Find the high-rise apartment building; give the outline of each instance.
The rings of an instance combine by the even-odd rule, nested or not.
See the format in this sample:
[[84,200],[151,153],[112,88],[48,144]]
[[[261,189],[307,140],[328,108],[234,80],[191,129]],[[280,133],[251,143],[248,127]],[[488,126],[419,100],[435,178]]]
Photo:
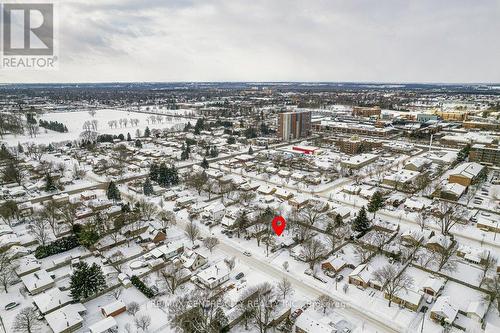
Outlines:
[[296,112],[290,112],[280,113],[278,117],[278,137],[283,140],[287,140],[301,138],[309,136],[311,133],[311,111],[298,111]]

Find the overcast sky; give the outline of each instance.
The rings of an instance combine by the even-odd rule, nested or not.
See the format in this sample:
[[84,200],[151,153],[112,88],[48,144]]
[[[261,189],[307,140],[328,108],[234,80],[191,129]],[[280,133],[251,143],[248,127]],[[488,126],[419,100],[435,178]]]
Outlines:
[[59,30],[59,71],[16,72],[0,70],[0,82],[104,82],[127,81],[358,81],[383,82],[500,82],[500,0],[421,0],[417,1],[397,0],[343,0],[200,0],[67,0],[59,2],[57,26]]

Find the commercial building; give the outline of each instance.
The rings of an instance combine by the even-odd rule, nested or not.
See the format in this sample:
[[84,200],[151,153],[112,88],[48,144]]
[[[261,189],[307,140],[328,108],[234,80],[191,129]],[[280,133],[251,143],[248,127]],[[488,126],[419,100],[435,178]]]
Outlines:
[[469,160],[471,161],[494,166],[500,166],[500,150],[499,146],[489,146],[482,144],[474,144],[471,148],[469,155]]
[[368,117],[375,116],[380,117],[381,113],[381,109],[379,106],[369,107],[362,107],[356,106],[354,107],[353,108],[353,114],[354,116],[363,117]]
[[463,163],[459,165],[452,170],[449,175],[449,180],[448,178],[449,183],[456,183],[462,185],[466,187],[470,185],[479,178],[481,174],[485,167],[475,162],[466,162],[468,163]]
[[348,154],[357,154],[365,152],[370,150],[375,147],[382,147],[382,142],[371,140],[362,139],[355,135],[347,140],[340,140],[336,142],[337,147],[339,147],[341,152]]
[[311,111],[299,111],[295,112],[290,112],[280,113],[278,117],[278,137],[283,140],[288,140],[306,137],[311,134]]

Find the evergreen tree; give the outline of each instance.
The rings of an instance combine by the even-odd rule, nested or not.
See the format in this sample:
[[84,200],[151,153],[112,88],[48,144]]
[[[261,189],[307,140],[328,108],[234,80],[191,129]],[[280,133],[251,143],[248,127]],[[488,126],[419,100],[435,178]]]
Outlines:
[[119,134],[117,138],[121,141],[124,141],[125,139],[124,135],[123,134]]
[[150,129],[148,128],[150,127],[146,127],[145,131],[144,132],[144,136],[146,137],[150,137],[151,133]]
[[112,180],[109,184],[107,191],[107,195],[108,199],[113,200],[121,200],[121,196],[119,191],[116,185]]
[[24,151],[23,147],[19,142],[18,145],[18,151],[20,154],[24,153]]
[[47,173],[45,179],[45,191],[49,192],[54,191],[57,189],[55,185],[54,181],[50,173]]
[[335,218],[335,226],[337,227],[343,225],[344,221],[343,223],[343,219],[341,215],[339,214],[337,214]]
[[205,159],[207,158],[203,158],[203,160],[201,164],[200,164],[202,168],[207,169],[209,168],[209,164],[207,160]]
[[189,159],[190,149],[188,144],[185,149],[182,151],[181,156],[181,160],[185,160]]
[[212,146],[210,153],[210,157],[214,158],[218,156],[218,150],[216,146]]
[[230,144],[234,144],[236,143],[236,139],[232,136],[230,136],[229,138],[228,136],[227,143]]
[[251,146],[250,146],[248,150],[248,154],[251,155],[253,154],[253,150]]
[[136,139],[135,143],[135,147],[140,148],[142,148],[142,144],[140,140],[138,139]]
[[150,167],[149,178],[154,181],[158,182],[158,180],[159,170],[158,165],[153,162]]
[[374,219],[375,217],[375,215],[378,210],[383,207],[384,203],[384,200],[380,191],[376,191],[372,196],[370,201],[368,205],[368,211],[374,214]]
[[360,210],[357,216],[353,222],[353,230],[357,231],[358,232],[364,232],[368,229],[370,225],[366,212],[364,205]]
[[52,143],[50,143],[47,148],[47,149],[49,152],[53,152],[54,151],[54,147],[53,147]]
[[192,127],[191,123],[189,122],[185,125],[184,130],[184,132],[188,132]]
[[95,244],[99,239],[99,234],[96,223],[89,223],[84,226],[80,232],[79,231],[78,237],[80,244],[88,248],[89,248]]
[[71,277],[70,285],[71,293],[72,298],[76,301],[79,300],[84,300],[102,290],[106,287],[106,282],[102,271],[100,266],[94,263],[90,266],[87,262],[82,261],[75,266],[75,270]]
[[130,134],[128,131],[127,136],[127,141],[132,141],[132,139]]
[[205,155],[206,156],[210,156],[210,147],[207,146],[206,148]]
[[149,177],[148,177],[145,182],[143,186],[143,191],[144,195],[149,196],[153,194],[154,193],[152,184]]

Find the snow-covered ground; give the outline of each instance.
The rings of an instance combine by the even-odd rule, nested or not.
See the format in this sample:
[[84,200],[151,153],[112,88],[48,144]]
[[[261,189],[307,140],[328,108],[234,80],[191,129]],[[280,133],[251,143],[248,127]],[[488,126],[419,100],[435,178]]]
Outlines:
[[[134,138],[138,128],[142,134],[147,126],[152,130],[157,129],[183,128],[186,123],[190,121],[193,125],[196,120],[165,115],[161,123],[159,122],[153,123],[147,119],[152,116],[152,114],[140,112],[129,112],[111,109],[96,110],[96,114],[92,116],[85,111],[45,113],[40,118],[47,121],[56,121],[64,124],[68,129],[68,133],[61,133],[40,127],[40,132],[37,136],[32,138],[28,135],[8,135],[1,139],[9,145],[17,145],[17,143],[34,142],[38,144],[42,143],[47,144],[53,142],[65,141],[78,139],[80,134],[83,130],[83,124],[87,121],[97,120],[97,131],[101,134],[108,134],[117,135],[122,134],[126,137],[128,132]],[[121,119],[127,119],[128,123],[126,127],[122,126],[118,123],[116,128],[110,128],[108,122],[116,120],[117,122]],[[169,110],[170,113],[176,112],[180,116],[186,114],[181,110]],[[131,124],[129,119],[138,119],[139,121],[137,126]]]

